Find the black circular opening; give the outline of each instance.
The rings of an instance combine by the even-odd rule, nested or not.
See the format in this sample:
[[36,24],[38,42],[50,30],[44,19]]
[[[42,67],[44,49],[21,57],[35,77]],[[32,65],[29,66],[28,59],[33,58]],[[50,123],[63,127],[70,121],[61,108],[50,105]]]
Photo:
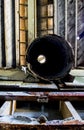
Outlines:
[[[31,69],[31,70],[39,76],[45,79],[55,79],[59,77],[61,78],[62,77],[71,69],[72,65],[72,52],[71,48],[66,41],[62,38],[56,35],[46,35],[48,36],[44,36],[40,38],[35,39],[31,44],[28,50],[27,59],[28,63],[30,63]],[[41,57],[39,61],[37,60],[39,56],[44,56],[42,57]],[[42,63],[40,62],[42,59]]]

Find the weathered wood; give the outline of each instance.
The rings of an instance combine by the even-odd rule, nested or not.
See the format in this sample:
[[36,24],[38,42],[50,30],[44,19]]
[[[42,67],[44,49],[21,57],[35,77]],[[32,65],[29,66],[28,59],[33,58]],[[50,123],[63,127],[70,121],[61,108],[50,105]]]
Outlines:
[[12,112],[12,101],[6,101],[2,106],[0,109],[0,116],[10,115]]
[[82,121],[81,117],[79,115],[76,110],[69,101],[65,101],[67,102],[60,102],[60,111],[62,112],[63,118],[67,118],[72,117],[76,120]]
[[84,44],[84,38],[83,34],[81,38],[80,35],[81,35],[84,30],[84,23],[82,19],[83,19],[84,15],[84,1],[77,0],[78,4],[78,11],[77,9],[78,13],[77,17],[78,19],[78,25],[77,23],[78,32],[77,32],[79,37],[80,37],[80,40],[78,40],[77,47],[77,54],[78,52],[77,57],[77,65],[80,66],[84,66],[84,46],[83,48]]
[[25,58],[26,54],[26,50],[27,38],[27,30],[26,32],[27,28],[27,21],[26,23],[27,19],[28,15],[27,17],[27,10],[28,12],[27,8],[29,7],[26,6],[27,0],[20,0],[20,4],[19,2],[20,6],[19,4],[20,14],[20,20],[19,18],[20,22],[20,65],[26,65],[26,59]]
[[20,0],[20,4],[25,4],[25,0]]
[[20,62],[19,57],[19,50],[20,52],[19,47],[19,0],[15,0],[15,33],[16,37],[15,35],[16,39],[16,66],[20,65],[19,64],[19,60]]
[[23,55],[23,57],[26,53],[26,45],[25,44],[21,44],[20,42],[20,55]]
[[13,100],[12,103],[12,110],[11,114],[13,115],[16,109],[16,100]]
[[47,99],[48,97],[48,101],[54,101],[59,100],[57,101],[61,100],[64,101],[68,100],[72,101],[75,100],[80,101],[84,101],[84,92],[79,93],[77,92],[78,93],[71,92],[67,93],[69,92],[59,92],[55,93],[57,92],[51,93],[47,93],[45,92],[44,94],[40,92],[34,92],[30,93],[26,92],[27,93],[17,92],[0,92],[0,100],[15,100],[26,101],[24,100],[29,101],[38,101],[36,100],[40,99],[40,97],[43,99]]

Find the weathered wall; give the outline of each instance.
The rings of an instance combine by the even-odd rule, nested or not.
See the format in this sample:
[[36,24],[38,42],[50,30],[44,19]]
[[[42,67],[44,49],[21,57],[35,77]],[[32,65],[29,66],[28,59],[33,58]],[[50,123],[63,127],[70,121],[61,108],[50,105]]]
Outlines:
[[57,0],[58,3],[57,8],[58,12],[56,13],[58,13],[57,17],[58,15],[57,19],[58,23],[57,27],[58,25],[58,31],[57,29],[58,34],[66,38],[66,40],[68,40],[72,45],[74,51],[74,55],[75,59],[74,57],[76,64],[75,62],[75,66],[79,66],[80,65],[84,66],[84,37],[83,37],[79,40],[77,40],[77,36],[79,36],[84,30],[84,0]]
[[[78,0],[78,35],[80,35],[84,30],[84,0]],[[78,61],[78,65],[83,65],[84,67],[84,33],[83,36],[78,42],[78,55],[77,59]]]
[[57,24],[58,30],[57,28],[58,32],[57,30],[58,35],[62,36],[63,38],[65,35],[65,1],[63,0],[56,0],[58,1],[57,4],[57,18],[58,26]]
[[[19,21],[19,2],[21,1],[17,0],[0,0],[0,68],[3,67],[15,67],[21,64],[22,65],[26,64],[22,62],[25,60],[25,52],[24,53],[22,52],[27,49],[25,45],[24,49],[25,48],[23,51],[23,47],[22,38],[23,36],[20,32],[21,36],[21,39],[18,38],[20,38],[19,31],[19,23],[21,26],[21,33],[23,29],[23,19],[22,17],[20,24]],[[55,4],[57,4],[56,6],[52,6],[57,8],[53,11],[57,12],[54,12],[55,21],[53,18],[54,22],[54,26],[58,28],[56,29],[58,30],[54,29],[56,33],[64,37],[71,43],[74,50],[75,63],[77,60],[76,66],[82,65],[83,67],[84,65],[84,37],[83,37],[79,40],[76,39],[78,35],[79,35],[83,32],[84,28],[84,0],[56,0]],[[35,1],[31,0],[28,0],[28,7],[29,5],[27,12],[25,12],[28,16],[28,36],[26,32],[26,35],[28,39],[25,40],[26,44],[28,40],[29,45],[30,44],[32,40],[36,37],[37,33],[37,27],[38,21],[36,18],[36,0]],[[23,61],[22,61],[20,55],[23,55],[24,58],[23,59]],[[77,6],[76,8],[76,4],[77,2]],[[44,14],[43,10],[42,13],[43,14]],[[55,16],[56,13],[57,16]],[[22,0],[24,1],[26,0]],[[21,45],[20,43],[21,41]],[[53,7],[52,9],[53,10]],[[37,20],[37,23],[36,22]]]

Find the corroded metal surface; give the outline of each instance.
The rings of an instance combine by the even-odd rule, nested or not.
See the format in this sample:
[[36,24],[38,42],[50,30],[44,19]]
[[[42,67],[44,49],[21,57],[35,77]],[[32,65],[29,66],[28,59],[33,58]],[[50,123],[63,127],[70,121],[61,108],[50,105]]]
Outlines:
[[47,101],[60,100],[70,100],[70,101],[74,100],[78,100],[83,101],[84,99],[84,92],[80,92],[82,93],[78,92],[74,93],[76,92],[54,92],[50,93],[46,92],[45,93],[39,92],[35,92],[29,93],[25,92],[27,93],[23,92],[25,93],[19,92],[1,92],[0,95],[0,100],[3,100],[1,99],[6,100],[20,100],[25,101],[23,100],[30,101],[38,101],[39,98],[40,100],[40,96],[42,100],[47,99],[49,100]]
[[28,125],[14,124],[5,124],[1,123],[0,125],[0,129],[3,130],[12,130],[10,129],[15,130],[15,129],[20,130],[24,130],[22,129],[27,130],[66,130],[64,129],[69,130],[84,130],[84,126],[80,124],[76,125],[78,124],[74,125],[63,125],[61,124],[60,126],[60,123],[57,125],[52,124],[54,125]]
[[0,118],[0,129],[3,130],[11,130],[9,129],[16,130],[14,129],[20,130],[24,129],[25,130],[44,130],[42,129],[47,130],[47,129],[50,130],[58,130],[65,129],[70,130],[68,129],[73,130],[81,130],[79,129],[83,130],[84,128],[84,121],[74,120],[75,119],[69,120],[53,120],[49,121],[47,120],[43,123],[39,122],[37,119],[33,118],[33,119],[29,117],[21,116],[3,116],[1,117]]

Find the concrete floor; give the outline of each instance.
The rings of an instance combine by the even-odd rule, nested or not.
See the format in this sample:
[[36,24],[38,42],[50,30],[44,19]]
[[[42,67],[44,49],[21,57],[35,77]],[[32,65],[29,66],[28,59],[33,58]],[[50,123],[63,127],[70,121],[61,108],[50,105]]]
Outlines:
[[29,74],[31,73],[26,72],[28,73],[26,73],[20,69],[18,68],[14,69],[0,69],[0,81],[23,81],[24,80],[29,82],[33,82],[33,80],[37,82],[40,80],[36,78],[31,75]]
[[[29,76],[31,75],[28,73],[25,74],[25,72],[18,68],[14,69],[0,69],[0,80],[15,80],[18,81],[16,80],[21,81],[23,80]],[[84,69],[74,69],[70,71],[70,73],[72,76],[79,77],[80,77],[81,81],[78,82],[84,82],[83,80],[84,76]],[[79,78],[77,78],[77,79],[78,79]]]
[[27,74],[25,74],[22,70],[18,69],[6,69],[8,70],[4,69],[0,69],[0,80],[17,80],[15,81],[20,80],[24,80],[26,78]]

